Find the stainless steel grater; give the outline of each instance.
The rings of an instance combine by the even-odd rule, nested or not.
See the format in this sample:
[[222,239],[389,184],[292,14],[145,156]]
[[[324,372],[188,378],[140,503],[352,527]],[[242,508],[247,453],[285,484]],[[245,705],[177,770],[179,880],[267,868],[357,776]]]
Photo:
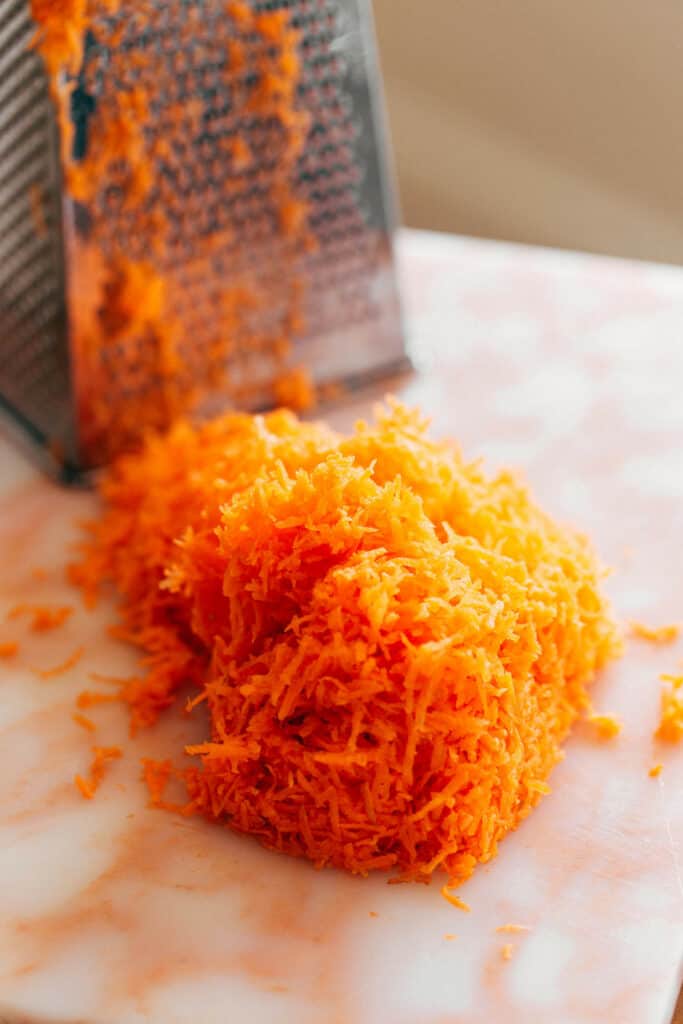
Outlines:
[[67,476],[103,463],[147,426],[161,426],[177,412],[201,414],[230,406],[258,409],[286,396],[297,366],[309,368],[323,396],[406,366],[392,254],[393,206],[373,32],[367,0],[263,0],[248,4],[201,0],[149,0],[127,14],[104,2],[80,40],[77,64],[50,81],[36,43],[29,0],[0,0],[0,399],[11,420],[58,461]]

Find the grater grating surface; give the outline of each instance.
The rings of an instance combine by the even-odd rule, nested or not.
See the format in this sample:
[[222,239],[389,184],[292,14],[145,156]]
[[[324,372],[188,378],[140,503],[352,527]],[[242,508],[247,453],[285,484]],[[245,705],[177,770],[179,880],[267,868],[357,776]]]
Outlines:
[[20,425],[40,444],[52,439],[61,441],[66,458],[74,459],[76,455],[65,317],[61,213],[61,188],[54,109],[49,94],[41,58],[27,48],[34,31],[25,0],[0,0],[0,401]]
[[[144,14],[99,13],[84,32],[82,54],[54,113],[40,59],[26,47],[32,30],[26,2],[1,2],[0,67],[9,67],[13,77],[0,77],[15,106],[1,108],[14,133],[0,136],[0,216],[4,216],[0,261],[1,326],[0,387],[6,403],[35,433],[56,441],[71,461],[91,467],[132,442],[139,431],[194,409],[212,411],[230,404],[251,408],[272,404],[281,372],[301,362],[311,368],[319,385],[394,369],[404,357],[391,255],[391,213],[367,8],[355,0],[281,0],[244,4],[174,0],[146,4]],[[60,185],[58,152],[61,146],[64,186]]]

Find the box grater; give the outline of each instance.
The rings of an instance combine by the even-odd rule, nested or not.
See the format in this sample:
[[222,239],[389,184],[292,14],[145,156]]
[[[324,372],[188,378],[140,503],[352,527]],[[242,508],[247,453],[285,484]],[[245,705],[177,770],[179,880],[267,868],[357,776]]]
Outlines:
[[68,58],[49,75],[45,31],[37,34],[29,0],[0,0],[0,400],[11,421],[57,461],[66,477],[97,466],[128,446],[148,427],[162,427],[176,415],[211,413],[227,407],[255,409],[301,397],[304,366],[322,397],[406,366],[392,254],[393,205],[371,16],[366,0],[279,0],[225,3],[214,0],[150,0],[125,12],[109,0],[89,3],[95,10]]

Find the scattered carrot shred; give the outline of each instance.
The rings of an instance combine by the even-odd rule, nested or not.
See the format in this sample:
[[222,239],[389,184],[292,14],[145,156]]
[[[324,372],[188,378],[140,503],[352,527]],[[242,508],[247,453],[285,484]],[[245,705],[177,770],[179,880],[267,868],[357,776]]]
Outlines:
[[89,778],[87,779],[80,775],[75,776],[75,784],[85,799],[92,799],[99,788],[105,776],[108,762],[122,757],[122,751],[119,747],[113,746],[111,747],[93,747],[93,758],[90,768]]
[[666,645],[674,643],[679,637],[681,632],[681,626],[677,624],[665,625],[658,627],[652,627],[637,621],[630,622],[630,634],[635,637],[656,645]]
[[457,935],[452,933],[446,933],[443,938],[447,941],[452,941],[456,939],[457,939]]
[[620,734],[622,727],[620,722],[615,716],[593,713],[588,717],[587,721],[593,728],[596,734],[600,740],[607,741],[614,739]]
[[51,679],[66,674],[71,668],[75,667],[82,658],[84,654],[84,648],[79,647],[59,665],[48,669],[33,669],[32,671],[40,678],[46,680]]
[[14,657],[18,654],[20,648],[18,642],[4,642],[0,644],[0,659],[10,659]]
[[371,918],[378,918],[379,916],[379,914],[375,911],[371,911],[370,910],[369,915]]
[[[165,436],[150,436],[138,452],[118,458],[100,479],[101,515],[89,527],[70,577],[88,595],[113,582],[121,597],[118,635],[143,650],[146,673],[106,698],[126,701],[134,729],[150,725],[189,687],[191,706],[203,699],[211,723],[208,737],[188,749],[199,762],[182,773],[192,811],[259,838],[269,847],[362,874],[375,870],[396,872],[394,881],[427,880],[438,870],[455,886],[496,853],[499,841],[525,817],[549,788],[545,780],[561,755],[562,742],[588,701],[588,688],[599,668],[621,653],[620,637],[600,588],[603,572],[585,539],[557,525],[536,506],[523,485],[507,471],[490,479],[477,464],[466,464],[453,442],[433,441],[420,414],[393,403],[347,438],[281,410],[261,417],[234,413],[196,427],[179,421]],[[172,768],[148,763],[144,768],[152,803],[164,807],[163,791]],[[445,899],[464,909],[460,898],[444,888]]]
[[149,759],[143,759],[143,775],[150,797],[150,803],[156,807],[162,807],[164,804],[164,794],[172,774],[172,765],[170,760],[159,762]]
[[96,731],[97,726],[90,718],[77,712],[72,714],[72,718],[75,723],[87,731],[92,732]]
[[511,961],[514,951],[514,947],[512,943],[508,943],[502,946],[501,952],[501,956],[504,961]]
[[650,768],[648,774],[650,778],[654,778],[658,777],[661,773],[663,769],[663,763],[657,763]]
[[300,367],[286,372],[277,377],[274,384],[275,398],[279,405],[286,406],[296,411],[308,411],[316,405],[316,391],[310,372]]
[[455,907],[465,912],[471,912],[471,907],[452,892],[446,884],[441,890],[441,894],[445,900]]
[[528,926],[513,923],[509,923],[497,927],[495,932],[501,933],[516,934],[528,932],[532,929]]
[[683,738],[683,676],[665,675],[660,677],[664,685],[661,692],[660,721],[654,738],[667,743],[679,743]]
[[107,703],[118,703],[121,699],[119,694],[106,694],[90,691],[82,691],[77,698],[77,707],[83,710]]
[[30,629],[35,632],[47,632],[62,626],[74,611],[73,606],[65,606],[52,608],[48,606],[24,605],[16,605],[8,614],[8,618],[15,619],[25,616],[31,616]]

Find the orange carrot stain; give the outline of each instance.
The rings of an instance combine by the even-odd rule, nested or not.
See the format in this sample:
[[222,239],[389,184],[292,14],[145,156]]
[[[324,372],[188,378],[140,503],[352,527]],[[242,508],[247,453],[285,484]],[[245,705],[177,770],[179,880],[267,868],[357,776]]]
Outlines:
[[96,731],[96,724],[88,717],[76,712],[72,714],[72,718],[75,723],[87,731],[92,732]]
[[16,605],[8,614],[8,619],[15,619],[27,616],[31,617],[30,629],[34,632],[47,632],[61,627],[73,613],[74,608],[70,606],[53,607],[38,605]]
[[38,238],[44,239],[48,237],[48,228],[44,204],[45,200],[43,190],[40,184],[34,182],[29,188],[29,205],[35,233]]
[[46,669],[33,668],[32,670],[40,679],[48,680],[66,674],[69,670],[77,665],[82,658],[85,652],[83,647],[79,647],[61,663],[56,666]]

